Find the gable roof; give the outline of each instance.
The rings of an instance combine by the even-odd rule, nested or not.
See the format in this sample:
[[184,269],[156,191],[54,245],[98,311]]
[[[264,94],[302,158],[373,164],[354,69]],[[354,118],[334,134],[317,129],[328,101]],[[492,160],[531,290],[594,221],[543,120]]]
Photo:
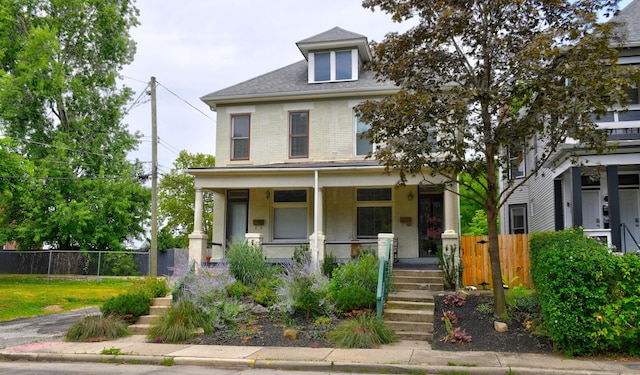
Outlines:
[[350,40],[366,38],[365,36],[360,34],[343,29],[339,27],[335,27],[331,29],[311,37],[302,40],[296,43],[297,44],[315,43],[331,41]]
[[622,27],[626,34],[626,45],[630,47],[640,46],[640,21],[640,0],[634,0],[624,8],[618,12],[618,14],[612,18],[612,21],[621,23]]

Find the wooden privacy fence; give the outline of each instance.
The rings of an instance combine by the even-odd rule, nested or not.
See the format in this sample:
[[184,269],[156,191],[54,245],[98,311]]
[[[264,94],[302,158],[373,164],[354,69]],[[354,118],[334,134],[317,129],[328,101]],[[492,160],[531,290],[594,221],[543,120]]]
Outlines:
[[[529,234],[518,234],[516,235],[499,235],[499,242],[502,277],[510,287],[522,285],[527,288],[532,288],[533,286],[530,280],[529,241]],[[483,288],[482,283],[487,282],[487,289],[492,289],[488,236],[461,236],[461,255],[463,267],[463,282],[465,286],[475,286],[480,290]]]

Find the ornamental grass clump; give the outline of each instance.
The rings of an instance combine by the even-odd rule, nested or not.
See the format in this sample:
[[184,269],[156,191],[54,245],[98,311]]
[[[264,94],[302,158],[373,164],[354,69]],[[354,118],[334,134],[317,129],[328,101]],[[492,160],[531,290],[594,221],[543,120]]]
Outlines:
[[374,315],[363,313],[354,318],[350,318],[342,322],[333,330],[327,334],[327,339],[331,342],[338,348],[376,348],[383,344],[391,343],[396,341],[394,333],[382,320],[377,319]]
[[250,245],[245,241],[233,242],[226,254],[226,262],[228,263],[230,272],[233,277],[248,287],[255,288],[263,278],[268,278],[273,272],[272,266],[266,262],[262,248]]
[[65,336],[66,341],[81,342],[94,342],[111,340],[130,335],[126,323],[116,315],[88,315],[80,322],[76,322],[70,327]]

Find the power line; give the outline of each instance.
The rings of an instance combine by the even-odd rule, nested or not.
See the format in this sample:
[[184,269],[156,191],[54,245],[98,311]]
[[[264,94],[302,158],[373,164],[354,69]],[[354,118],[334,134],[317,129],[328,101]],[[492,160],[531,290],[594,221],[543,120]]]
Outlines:
[[164,84],[158,82],[158,85],[161,86],[166,89],[166,90],[177,98],[181,100],[189,106],[206,117],[213,122],[216,123],[216,121],[204,112],[198,108],[196,107],[185,99],[181,97],[167,87],[163,85]]

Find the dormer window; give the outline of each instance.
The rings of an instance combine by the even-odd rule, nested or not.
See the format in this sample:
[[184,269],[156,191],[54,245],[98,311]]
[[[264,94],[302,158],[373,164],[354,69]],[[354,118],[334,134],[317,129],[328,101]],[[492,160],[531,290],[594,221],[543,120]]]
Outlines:
[[329,82],[358,80],[358,49],[351,50],[334,51],[320,52],[309,52],[309,83]]

